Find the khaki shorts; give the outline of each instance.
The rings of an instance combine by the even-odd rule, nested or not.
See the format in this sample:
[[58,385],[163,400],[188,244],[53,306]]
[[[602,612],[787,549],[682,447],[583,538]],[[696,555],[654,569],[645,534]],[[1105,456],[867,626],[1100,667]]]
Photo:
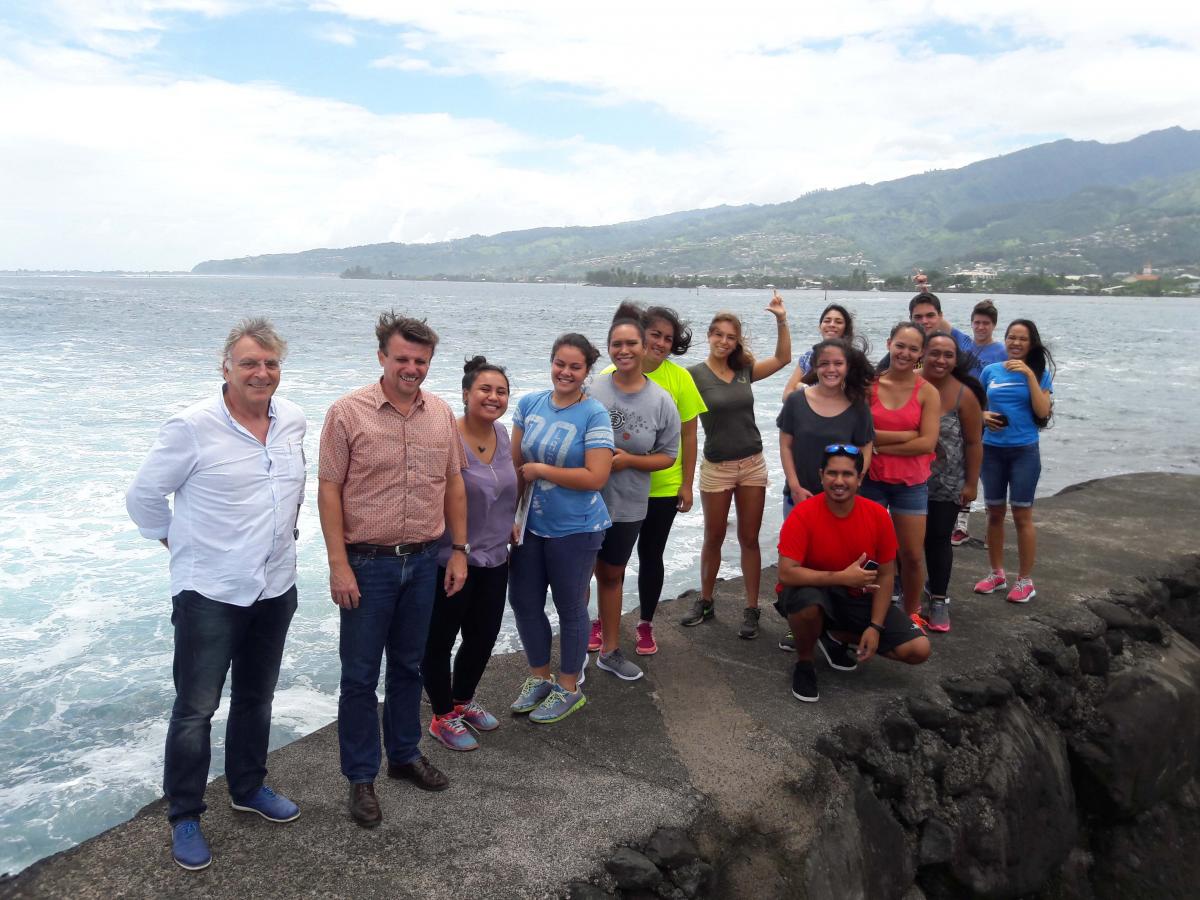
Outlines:
[[766,487],[768,483],[768,472],[764,456],[761,452],[739,460],[720,462],[711,462],[706,459],[701,459],[699,486],[700,492],[718,492],[729,491],[742,486]]

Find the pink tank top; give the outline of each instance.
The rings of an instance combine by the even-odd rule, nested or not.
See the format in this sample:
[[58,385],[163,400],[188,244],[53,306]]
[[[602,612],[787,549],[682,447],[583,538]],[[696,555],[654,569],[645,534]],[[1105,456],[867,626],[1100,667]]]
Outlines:
[[[876,453],[872,456],[869,472],[871,478],[877,481],[896,484],[915,485],[927,482],[931,473],[931,466],[936,454],[932,453],[916,456],[899,456]],[[925,382],[920,376],[916,376],[913,390],[908,400],[901,408],[893,410],[886,408],[879,399],[878,380],[873,384],[870,401],[870,408],[876,431],[919,431],[922,411],[918,396],[921,387]]]

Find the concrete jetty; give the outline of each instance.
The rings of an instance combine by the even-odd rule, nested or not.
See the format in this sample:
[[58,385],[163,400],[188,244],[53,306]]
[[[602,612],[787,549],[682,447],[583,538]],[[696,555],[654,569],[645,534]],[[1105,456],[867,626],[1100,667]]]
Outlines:
[[[721,584],[714,623],[680,629],[684,603],[663,603],[657,620],[658,656],[641,660],[647,677],[629,684],[589,666],[584,710],[555,726],[537,726],[507,715],[474,753],[451,753],[427,737],[423,749],[453,780],[449,791],[431,795],[381,775],[377,783],[385,824],[367,832],[349,819],[333,724],[271,754],[270,783],[301,804],[302,818],[284,827],[229,810],[223,779],[210,783],[204,827],[215,856],[210,869],[190,874],[172,864],[163,803],[149,805],[129,821],[0,883],[0,895],[44,898],[309,896],[370,898],[753,897],[1119,896],[1111,891],[1134,883],[1167,897],[1194,885],[1199,856],[1200,656],[1192,642],[1200,637],[1200,477],[1147,472],[1076,485],[1038,503],[1038,597],[1026,607],[972,594],[969,586],[987,570],[985,550],[977,540],[955,550],[952,633],[934,636],[931,663],[912,669],[881,658],[846,674],[819,665],[821,702],[802,705],[789,694],[793,656],[775,647],[787,628],[765,595],[760,638],[739,641],[740,581]],[[488,709],[505,711],[526,672],[522,657],[495,657],[478,694]],[[1159,844],[1149,848],[1145,816],[1157,816]],[[1015,536],[1009,531],[1009,571],[1015,571]],[[631,650],[633,621],[627,618],[623,639]],[[975,515],[971,531],[983,535],[983,516]]]

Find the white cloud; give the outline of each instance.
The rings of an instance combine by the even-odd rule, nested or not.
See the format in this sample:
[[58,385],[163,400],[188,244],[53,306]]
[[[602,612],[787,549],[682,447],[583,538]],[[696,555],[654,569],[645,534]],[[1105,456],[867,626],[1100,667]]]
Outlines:
[[0,266],[186,267],[204,258],[395,240],[436,240],[538,225],[602,223],[715,204],[783,201],[809,190],[958,166],[1023,144],[1031,134],[1120,141],[1169,124],[1200,128],[1200,11],[1149,0],[1137,10],[1024,0],[999,5],[981,0],[848,0],[834,8],[749,0],[725,6],[621,1],[599,3],[331,0],[310,4],[321,17],[321,39],[362,47],[366,35],[393,35],[396,53],[360,63],[365,68],[451,77],[466,74],[584,104],[651,107],[695,141],[670,152],[571,136],[539,141],[501,122],[454,115],[380,115],[353,104],[310,98],[271,84],[236,84],[147,70],[139,55],[182,15],[226,16],[248,6],[234,0],[60,0],[54,8],[70,43],[99,52],[9,41],[0,58],[0,104],[7,111],[0,150]]

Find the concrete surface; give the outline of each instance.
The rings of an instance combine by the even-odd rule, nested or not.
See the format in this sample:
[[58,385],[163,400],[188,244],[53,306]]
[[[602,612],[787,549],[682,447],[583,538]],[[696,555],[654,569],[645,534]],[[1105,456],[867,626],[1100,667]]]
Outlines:
[[[1039,553],[1036,599],[1026,607],[1006,603],[1002,595],[974,596],[969,587],[987,571],[986,553],[977,540],[956,550],[952,590],[953,632],[935,636],[931,663],[914,669],[879,658],[853,673],[837,673],[819,663],[821,702],[803,705],[790,697],[791,656],[775,646],[787,628],[764,595],[760,638],[738,640],[741,582],[725,582],[717,593],[717,619],[693,629],[677,626],[687,602],[665,602],[657,617],[658,656],[641,660],[648,677],[630,684],[589,666],[587,707],[558,725],[538,726],[504,714],[500,731],[482,737],[480,751],[453,754],[426,738],[424,750],[453,779],[450,791],[431,795],[381,776],[377,784],[386,822],[371,832],[355,826],[346,813],[347,789],[338,769],[336,731],[331,725],[272,754],[270,783],[302,805],[302,818],[283,827],[229,809],[222,778],[210,784],[204,826],[215,860],[204,872],[187,873],[172,864],[163,804],[152,804],[126,823],[35,865],[0,887],[0,895],[30,897],[256,896],[537,898],[559,896],[570,881],[595,876],[616,843],[644,841],[658,826],[708,824],[700,849],[724,854],[729,888],[737,894],[788,876],[764,869],[752,848],[757,835],[788,852],[803,852],[818,821],[823,794],[814,780],[815,739],[846,721],[874,727],[882,710],[914,692],[935,689],[948,674],[979,671],[1020,635],[1042,609],[1070,606],[1196,558],[1200,525],[1200,475],[1128,474],[1076,486],[1038,503]],[[525,675],[522,658],[495,657],[479,690],[481,702],[500,715]],[[738,849],[714,845],[720,834],[746,842],[745,872],[738,872]],[[1015,573],[1015,537],[1008,529],[1008,569]],[[633,619],[627,617],[622,637],[631,656]],[[972,516],[972,534],[983,536],[982,514]],[[771,554],[774,541],[764,534],[764,553]],[[774,571],[767,570],[764,591],[774,584]]]

